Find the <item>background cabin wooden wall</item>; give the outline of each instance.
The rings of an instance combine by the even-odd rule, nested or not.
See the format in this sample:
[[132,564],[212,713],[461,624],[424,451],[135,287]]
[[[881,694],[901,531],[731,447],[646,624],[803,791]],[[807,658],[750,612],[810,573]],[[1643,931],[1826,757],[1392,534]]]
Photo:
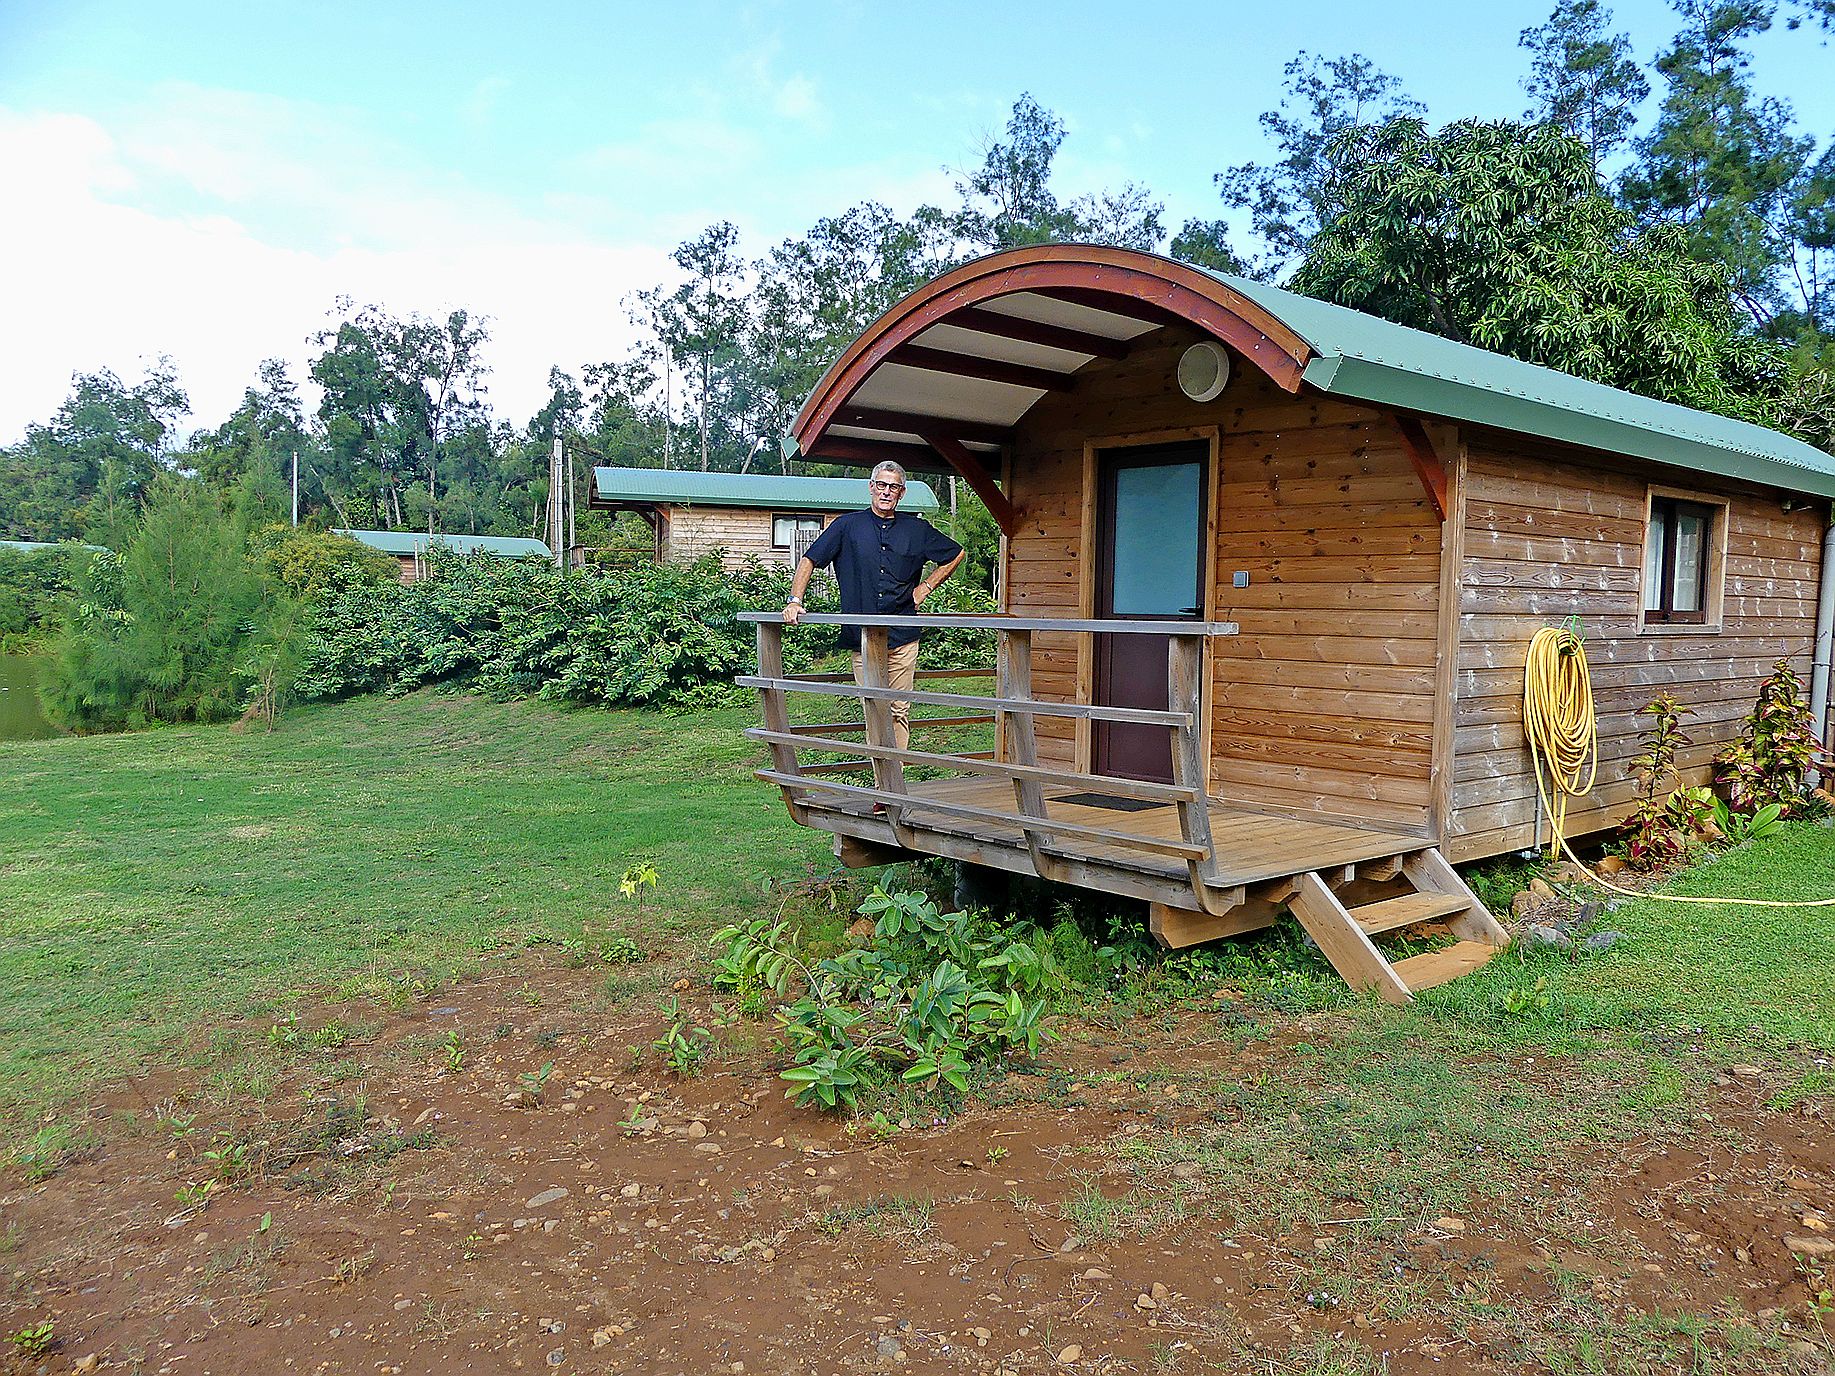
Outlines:
[[[1539,803],[1522,732],[1522,674],[1528,642],[1537,629],[1573,614],[1581,618],[1600,721],[1601,765],[1590,808],[1570,814],[1570,835],[1609,827],[1623,818],[1634,785],[1626,769],[1644,725],[1637,713],[1659,691],[1669,690],[1690,710],[1683,727],[1696,743],[1681,756],[1693,782],[1706,782],[1711,757],[1735,735],[1773,661],[1788,656],[1807,679],[1814,632],[1824,503],[1784,512],[1780,493],[1649,465],[1607,460],[1487,432],[1468,433],[1465,540],[1458,659],[1453,812],[1444,850],[1455,860],[1473,859],[1536,843]],[[1641,584],[1648,487],[1654,483],[1729,501],[1723,629],[1648,635],[1642,623]]]
[[[1441,531],[1391,421],[1371,408],[1284,393],[1241,360],[1226,394],[1212,403],[1190,403],[1172,381],[1178,355],[1198,334],[1171,327],[1143,340],[1124,361],[1087,366],[1072,393],[1044,397],[1021,424],[1013,451],[1011,489],[1021,520],[1009,544],[1008,605],[1016,613],[1062,616],[1087,614],[1083,595],[1084,447],[1086,440],[1209,426],[1221,430],[1214,558],[1214,616],[1240,623],[1240,636],[1211,642],[1211,789],[1223,799],[1252,806],[1364,819],[1404,828],[1424,828],[1428,820]],[[1039,636],[1033,680],[1039,693],[1067,700],[1078,690],[1078,664],[1072,639]],[[1083,766],[1075,724],[1039,720],[1040,755],[1054,764]],[[1237,570],[1250,574],[1248,589],[1231,586]]]
[[[788,508],[778,511],[759,508],[698,506],[669,508],[661,557],[668,562],[690,562],[717,550],[724,550],[723,567],[736,572],[744,567],[749,557],[765,564],[790,565],[792,551],[772,546],[771,532],[773,516],[800,514]],[[824,528],[836,517],[831,513],[822,515]]]

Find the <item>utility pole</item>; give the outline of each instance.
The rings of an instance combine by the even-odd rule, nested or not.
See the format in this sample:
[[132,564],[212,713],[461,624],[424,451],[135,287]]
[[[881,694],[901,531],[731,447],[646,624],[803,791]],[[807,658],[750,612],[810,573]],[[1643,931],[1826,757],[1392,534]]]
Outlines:
[[557,568],[562,568],[565,554],[563,538],[565,531],[562,515],[564,496],[563,457],[563,441],[557,424],[550,456],[550,483],[548,509],[548,533],[551,552]]
[[299,482],[299,460],[296,448],[292,453],[292,526],[297,529],[299,516],[298,486]]
[[573,452],[568,449],[566,459],[567,537],[568,560],[571,564],[571,552],[577,542],[575,512],[576,501]]

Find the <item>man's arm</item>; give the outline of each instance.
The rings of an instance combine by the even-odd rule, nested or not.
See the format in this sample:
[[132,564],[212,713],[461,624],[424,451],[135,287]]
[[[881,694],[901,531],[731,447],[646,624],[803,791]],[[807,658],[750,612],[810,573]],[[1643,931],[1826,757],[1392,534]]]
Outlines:
[[803,598],[815,567],[811,560],[806,556],[800,560],[794,575],[790,596],[783,610],[785,624],[793,626],[797,624],[803,611]]
[[928,579],[920,580],[913,590],[914,606],[920,609],[941,584],[949,578],[965,557],[966,551],[959,550],[954,557],[946,563],[940,565]]

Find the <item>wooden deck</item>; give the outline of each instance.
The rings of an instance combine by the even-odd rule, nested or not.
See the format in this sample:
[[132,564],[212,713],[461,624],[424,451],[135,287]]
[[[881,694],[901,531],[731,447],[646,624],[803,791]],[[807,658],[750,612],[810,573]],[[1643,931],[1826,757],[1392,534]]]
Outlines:
[[[1425,835],[1380,822],[1356,824],[1254,809],[1210,796],[1201,748],[1202,640],[1234,634],[1234,625],[1004,617],[933,619],[994,630],[998,640],[995,696],[889,687],[886,637],[898,616],[812,615],[810,621],[860,625],[863,684],[832,675],[785,676],[780,615],[744,613],[759,626],[759,672],[737,680],[759,691],[764,725],[746,733],[769,747],[771,764],[755,773],[778,788],[797,822],[834,833],[841,862],[863,868],[926,854],[1149,902],[1149,929],[1167,947],[1181,947],[1264,928],[1291,910],[1351,986],[1403,1003],[1415,992],[1475,967],[1508,942],[1502,929]],[[1166,709],[1038,699],[1031,687],[1033,631],[1086,636],[1158,635],[1169,643]],[[1171,782],[1143,782],[1039,763],[1036,720],[1123,721],[1166,728],[1171,734]],[[895,744],[890,704],[899,699],[990,719],[999,727],[997,750],[950,753]],[[1374,939],[1428,923],[1459,939],[1455,947],[1392,963]],[[860,722],[791,723],[786,701],[793,696],[860,701]],[[811,750],[857,757],[805,766],[799,755]]]
[[[1421,850],[1431,843],[1394,832],[1253,812],[1210,798],[1211,830],[1220,884],[1230,886],[1250,885],[1306,872],[1389,858]],[[938,852],[1020,873],[1034,872],[1030,853],[1017,819],[1011,824],[970,820],[924,810],[923,799],[969,805],[1000,813],[1013,812],[1013,787],[993,778],[956,778],[906,783],[908,802],[900,809],[901,828],[926,851],[933,837]],[[1173,886],[1190,902],[1187,866],[1176,858],[1117,844],[1085,840],[1052,844],[1052,854],[1114,872],[1115,891],[1163,902],[1172,901],[1161,885]],[[1069,801],[1081,792],[1060,787],[1045,791],[1046,814],[1054,820],[1173,842],[1181,840],[1178,810],[1174,804],[1129,805],[1129,810]],[[811,825],[881,845],[900,846],[891,824],[866,800],[813,796],[806,799]],[[1134,878],[1160,883],[1133,884]]]

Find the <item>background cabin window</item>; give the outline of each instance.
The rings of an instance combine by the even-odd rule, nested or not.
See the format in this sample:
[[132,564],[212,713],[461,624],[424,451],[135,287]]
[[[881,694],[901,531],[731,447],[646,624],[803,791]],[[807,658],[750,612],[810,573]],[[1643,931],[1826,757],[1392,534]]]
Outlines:
[[774,515],[772,519],[772,544],[775,548],[790,549],[799,545],[805,546],[822,530],[822,518],[818,516],[796,515]]
[[1652,497],[1644,574],[1644,613],[1647,624],[1702,624],[1708,620],[1709,553],[1715,507],[1666,497]]

